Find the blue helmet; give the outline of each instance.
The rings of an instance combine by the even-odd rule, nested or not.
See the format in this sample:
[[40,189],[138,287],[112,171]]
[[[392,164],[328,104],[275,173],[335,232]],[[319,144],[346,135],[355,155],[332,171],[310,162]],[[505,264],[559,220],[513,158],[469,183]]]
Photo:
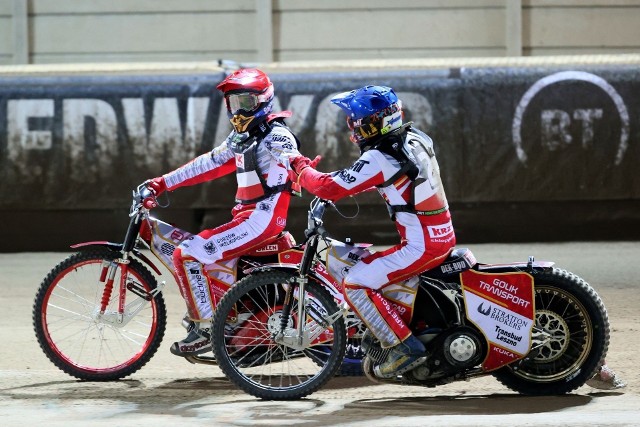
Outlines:
[[333,97],[331,101],[347,113],[347,124],[352,132],[351,140],[359,145],[369,139],[386,134],[402,125],[402,115],[401,102],[391,88],[384,86],[374,86],[370,85],[352,91],[339,94]]

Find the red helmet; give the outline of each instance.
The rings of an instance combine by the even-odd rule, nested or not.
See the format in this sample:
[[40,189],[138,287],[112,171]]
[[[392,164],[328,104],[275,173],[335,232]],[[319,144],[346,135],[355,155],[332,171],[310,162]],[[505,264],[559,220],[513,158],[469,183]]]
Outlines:
[[262,117],[266,118],[271,111],[274,94],[273,84],[265,73],[257,69],[250,68],[237,70],[225,78],[221,83],[217,85],[217,89],[223,92],[228,115],[231,123],[237,132],[246,132],[256,124],[260,122]]

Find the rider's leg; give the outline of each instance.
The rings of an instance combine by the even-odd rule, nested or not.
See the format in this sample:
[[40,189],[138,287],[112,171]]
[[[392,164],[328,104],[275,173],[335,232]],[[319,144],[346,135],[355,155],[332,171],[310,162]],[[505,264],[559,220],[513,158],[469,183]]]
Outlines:
[[209,284],[203,265],[191,256],[184,256],[181,249],[177,248],[174,252],[173,257],[175,271],[180,289],[187,306],[187,327],[188,335],[182,341],[174,342],[170,349],[173,354],[182,356],[190,354],[197,355],[211,350],[210,337],[210,324],[213,312],[211,294]]
[[283,203],[272,206],[268,209],[255,209],[238,212],[232,221],[213,229],[205,230],[182,243],[174,252],[173,259],[176,273],[181,291],[187,305],[188,315],[195,325],[184,340],[175,343],[171,348],[172,353],[179,355],[198,354],[211,350],[210,340],[208,332],[215,305],[220,296],[235,280],[235,263],[228,264],[227,261],[234,260],[244,253],[261,245],[267,240],[279,234],[283,230],[285,223],[282,211],[286,214],[287,199]]
[[343,283],[345,298],[371,331],[380,340],[382,348],[391,348],[388,359],[383,363],[375,367],[376,374],[382,377],[389,377],[403,373],[423,362],[426,358],[424,346],[411,332],[398,313],[379,291],[386,286],[403,281],[441,263],[448,255],[451,249],[448,245],[429,251],[410,245],[405,242],[386,250],[365,258],[351,268]]

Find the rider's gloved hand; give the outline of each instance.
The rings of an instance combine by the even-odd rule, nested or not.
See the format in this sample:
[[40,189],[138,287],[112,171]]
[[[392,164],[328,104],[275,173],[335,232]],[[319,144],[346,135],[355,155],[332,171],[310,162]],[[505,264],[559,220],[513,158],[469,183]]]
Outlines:
[[298,176],[305,168],[310,167],[314,169],[321,160],[321,156],[318,155],[312,160],[305,156],[301,155],[292,159],[290,163],[292,168]]
[[166,191],[166,184],[163,177],[157,177],[150,180],[145,183],[146,187],[154,193],[154,196],[147,197],[143,201],[143,206],[148,209],[156,208],[158,205],[156,198],[161,194]]
[[153,191],[156,197],[159,196],[167,190],[165,181],[163,177],[157,177],[150,180],[146,183],[147,188],[148,188]]
[[144,199],[142,203],[145,208],[148,209],[152,209],[158,206],[158,204],[155,198],[153,197],[148,197]]

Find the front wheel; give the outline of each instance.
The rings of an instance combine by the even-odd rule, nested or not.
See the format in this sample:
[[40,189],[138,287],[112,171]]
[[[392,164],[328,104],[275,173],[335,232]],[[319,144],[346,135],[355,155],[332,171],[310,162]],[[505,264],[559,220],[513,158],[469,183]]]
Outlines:
[[[242,279],[225,295],[218,305],[213,319],[212,340],[218,365],[230,381],[249,394],[259,398],[271,400],[290,400],[302,398],[317,390],[336,374],[344,357],[346,344],[346,333],[344,320],[333,298],[321,285],[310,281],[305,285],[304,305],[307,313],[304,319],[298,319],[300,298],[298,285],[290,282],[292,274],[271,271],[254,274]],[[290,311],[287,307],[285,295],[287,287],[291,287]],[[302,322],[302,337],[297,333]]]
[[[44,279],[37,293],[33,309],[33,320],[36,336],[40,346],[50,360],[60,369],[70,375],[83,380],[99,381],[116,380],[132,374],[146,364],[156,352],[163,338],[166,325],[166,312],[165,303],[161,293],[156,293],[157,282],[148,270],[140,263],[134,259],[127,264],[117,264],[113,287],[105,292],[106,281],[100,279],[104,266],[114,261],[121,254],[105,249],[94,249],[71,255],[54,268]],[[124,298],[124,312],[118,310],[120,298]],[[120,291],[121,278],[127,287],[123,295]]]
[[527,395],[547,395],[567,393],[583,385],[595,372],[607,352],[609,341],[609,324],[606,310],[600,298],[590,285],[572,273],[558,269],[535,273],[535,321],[532,333],[532,347],[530,353],[522,360],[498,370],[493,375],[502,383],[513,390]]

